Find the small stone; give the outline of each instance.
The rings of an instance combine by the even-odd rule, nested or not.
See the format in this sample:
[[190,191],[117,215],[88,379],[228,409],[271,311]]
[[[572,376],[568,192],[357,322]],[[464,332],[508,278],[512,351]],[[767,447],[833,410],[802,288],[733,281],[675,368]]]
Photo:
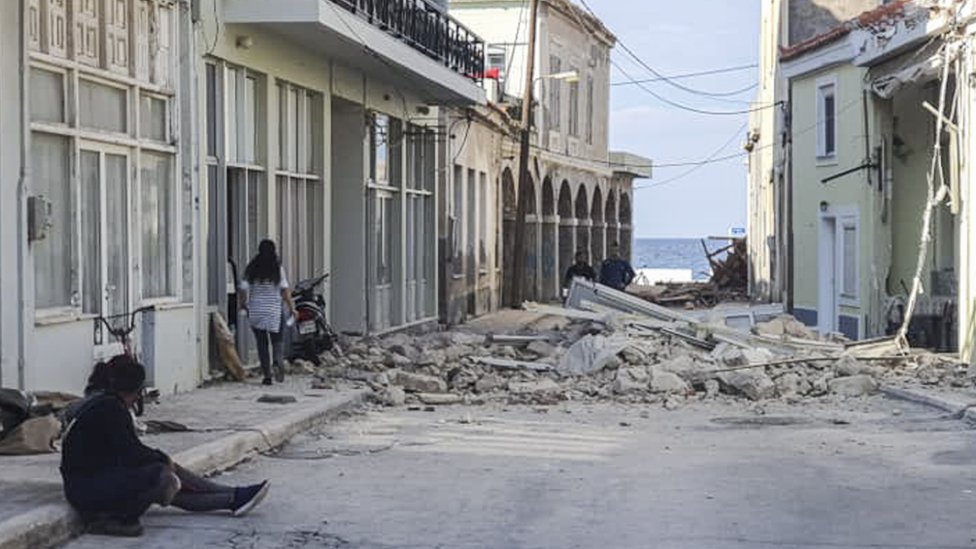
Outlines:
[[445,381],[436,377],[399,371],[391,380],[393,384],[401,386],[408,392],[429,393],[442,393],[447,391],[447,385]]
[[850,397],[858,397],[873,394],[878,390],[878,383],[871,377],[867,375],[855,375],[833,379],[828,383],[830,392],[843,396]]
[[681,407],[683,403],[683,399],[675,395],[669,395],[664,402],[664,408],[667,410],[675,410]]
[[289,404],[297,402],[297,398],[292,395],[286,395],[264,394],[256,400],[261,403],[280,404]]
[[892,410],[892,415],[894,416],[898,416],[902,415],[902,411],[899,409],[896,409]]
[[712,398],[716,397],[720,392],[720,382],[714,379],[705,381],[704,385],[707,397]]

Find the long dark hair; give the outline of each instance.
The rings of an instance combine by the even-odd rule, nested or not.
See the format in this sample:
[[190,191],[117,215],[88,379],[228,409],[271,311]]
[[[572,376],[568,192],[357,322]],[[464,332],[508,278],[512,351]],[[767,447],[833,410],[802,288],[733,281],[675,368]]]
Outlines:
[[146,372],[144,366],[130,356],[124,355],[118,355],[106,362],[100,362],[95,365],[88,379],[84,394],[89,396],[97,392],[124,394],[130,394],[140,391],[144,386],[146,378]]
[[250,262],[245,269],[244,278],[248,283],[263,282],[270,282],[277,285],[281,279],[281,265],[276,250],[274,242],[270,240],[264,240],[259,243],[258,253]]

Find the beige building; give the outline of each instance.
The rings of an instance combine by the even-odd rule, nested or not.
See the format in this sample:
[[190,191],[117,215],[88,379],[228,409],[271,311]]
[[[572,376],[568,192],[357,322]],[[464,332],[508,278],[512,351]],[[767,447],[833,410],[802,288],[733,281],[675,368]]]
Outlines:
[[[605,258],[609,244],[619,241],[629,253],[632,236],[632,182],[635,177],[650,177],[650,160],[631,156],[625,164],[614,165],[608,147],[609,132],[610,54],[616,39],[601,22],[568,0],[541,0],[537,25],[536,73],[531,83],[535,98],[529,184],[523,191],[528,203],[523,273],[515,273],[515,231],[517,226],[518,142],[512,139],[503,140],[500,171],[502,230],[502,304],[515,305],[511,283],[517,275],[523,277],[523,299],[547,301],[559,298],[565,272],[577,251],[584,251],[595,265]],[[452,0],[449,11],[486,40],[486,71],[497,71],[498,80],[486,80],[487,95],[514,116],[518,114],[525,83],[527,8],[520,0]]]

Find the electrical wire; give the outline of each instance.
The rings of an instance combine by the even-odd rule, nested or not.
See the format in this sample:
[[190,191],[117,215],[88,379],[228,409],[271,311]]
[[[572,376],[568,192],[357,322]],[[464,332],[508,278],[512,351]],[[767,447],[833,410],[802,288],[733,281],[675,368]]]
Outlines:
[[[675,80],[735,72],[751,69],[758,68],[758,64],[749,64],[745,65],[737,66],[708,70],[697,72],[686,73],[674,75],[669,75],[663,78],[657,77],[639,80],[640,83],[650,83],[660,81],[667,79]],[[610,85],[615,86],[633,85],[633,82],[615,82]]]
[[[638,63],[657,78],[678,89],[696,95],[710,97],[719,97],[729,95],[734,95],[727,92],[711,92],[697,89],[686,86],[677,82],[653,68],[632,50],[618,37],[616,44],[618,46]],[[583,7],[595,18],[600,19],[596,13],[585,0],[579,0]]]
[[678,181],[694,173],[712,161],[735,141],[748,127],[748,121],[739,127],[729,140],[725,142],[722,146],[717,149],[701,163],[692,167],[688,170],[678,175],[660,182],[643,185],[636,185],[633,189],[638,190],[648,188],[665,186]]

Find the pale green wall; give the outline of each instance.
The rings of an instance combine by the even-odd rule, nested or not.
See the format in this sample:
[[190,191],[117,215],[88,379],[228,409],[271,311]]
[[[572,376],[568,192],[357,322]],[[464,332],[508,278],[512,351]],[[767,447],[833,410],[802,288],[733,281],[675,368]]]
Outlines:
[[[884,273],[876,267],[885,248],[886,232],[880,221],[881,201],[874,175],[866,170],[855,172],[826,184],[821,183],[822,179],[858,166],[866,159],[865,138],[869,139],[872,150],[876,142],[875,120],[873,99],[868,98],[869,113],[866,132],[864,89],[863,85],[864,69],[848,65],[841,65],[792,79],[791,84],[792,135],[793,249],[794,306],[799,308],[818,311],[818,259],[820,231],[820,203],[825,200],[831,209],[854,208],[859,216],[860,264],[860,298],[858,307],[840,306],[840,314],[859,317],[864,336],[871,336],[873,330],[863,325],[865,314],[874,318],[880,317],[880,295],[883,290]],[[838,124],[836,158],[830,161],[817,159],[817,82],[836,77],[836,100]]]

